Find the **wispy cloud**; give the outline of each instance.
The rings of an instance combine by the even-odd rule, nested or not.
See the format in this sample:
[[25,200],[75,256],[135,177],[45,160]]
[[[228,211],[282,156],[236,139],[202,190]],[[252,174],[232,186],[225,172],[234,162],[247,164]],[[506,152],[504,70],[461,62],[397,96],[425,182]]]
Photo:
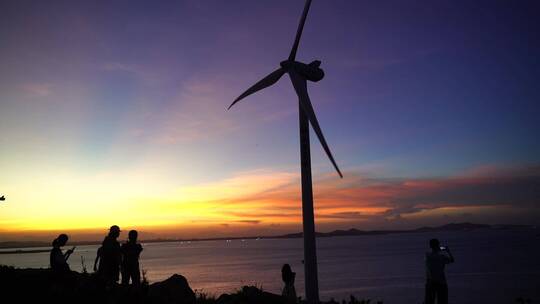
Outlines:
[[258,220],[239,220],[234,222],[238,223],[253,224],[258,224],[262,221]]
[[32,97],[45,97],[51,95],[53,92],[52,87],[53,89],[53,85],[49,83],[28,83],[21,86],[25,93],[31,96]]
[[[499,170],[495,173],[491,170],[489,175],[459,176],[455,177],[410,179],[403,178],[395,179],[371,178],[363,176],[359,173],[349,172],[346,179],[325,178],[315,182],[314,191],[317,220],[325,222],[390,220],[412,215],[420,215],[432,210],[456,210],[474,207],[508,207],[525,210],[534,209],[540,201],[540,166]],[[231,217],[259,219],[264,222],[275,220],[290,222],[300,221],[301,214],[300,203],[301,199],[298,176],[290,175],[288,180],[282,180],[279,185],[267,183],[256,191],[238,197],[217,199],[221,205],[221,212]],[[242,177],[249,180],[251,176]]]
[[433,48],[428,48],[405,52],[402,49],[398,52],[383,54],[380,53],[376,54],[371,54],[358,57],[346,57],[342,59],[341,64],[346,67],[373,71],[374,70],[381,70],[401,64],[424,58],[437,52],[442,51],[438,48],[432,47]]
[[163,122],[156,139],[159,143],[172,144],[183,143],[215,138],[240,130],[247,130],[256,126],[261,126],[266,123],[273,123],[291,115],[296,112],[287,109],[268,112],[264,110],[238,113],[233,111],[226,111],[232,100],[239,92],[232,92],[230,84],[231,80],[225,75],[219,74],[214,76],[206,75],[202,77],[194,77],[179,85],[179,93],[171,101],[168,109],[159,120]]
[[121,72],[133,75],[135,77],[143,84],[149,85],[153,85],[158,84],[160,79],[158,73],[150,68],[142,66],[139,64],[132,64],[117,62],[110,62],[102,64],[100,67],[99,65],[99,70],[110,72]]
[[159,119],[162,123],[157,132],[159,134],[154,138],[158,143],[167,144],[185,143],[203,139],[213,138],[236,129],[239,125],[226,115],[225,108],[226,109],[222,91],[224,88],[219,81],[190,79],[179,86],[179,93],[170,102],[167,110],[162,113]]

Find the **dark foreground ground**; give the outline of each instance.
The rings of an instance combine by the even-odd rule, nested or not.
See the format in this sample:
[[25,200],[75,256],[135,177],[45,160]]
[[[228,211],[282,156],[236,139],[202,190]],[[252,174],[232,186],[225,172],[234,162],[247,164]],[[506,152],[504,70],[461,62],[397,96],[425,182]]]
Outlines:
[[[126,287],[118,285],[107,287],[93,274],[73,272],[60,276],[54,273],[49,269],[21,269],[5,266],[0,266],[0,282],[1,292],[0,297],[1,303],[74,303],[137,304],[147,303],[152,304],[253,304],[257,303],[264,304],[288,304],[280,295],[270,293],[253,286],[244,286],[235,293],[231,294],[223,294],[216,298],[194,293],[184,276],[176,274],[164,281],[151,284],[143,283],[140,288]],[[371,303],[367,301],[362,301],[352,298],[338,303],[359,304]],[[330,304],[337,304],[337,301],[324,302]]]

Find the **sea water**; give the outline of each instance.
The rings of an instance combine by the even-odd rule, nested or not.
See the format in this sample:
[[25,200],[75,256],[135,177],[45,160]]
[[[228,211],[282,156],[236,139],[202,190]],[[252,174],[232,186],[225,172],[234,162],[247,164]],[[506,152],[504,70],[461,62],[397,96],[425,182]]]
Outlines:
[[[319,283],[321,299],[343,299],[353,295],[358,298],[381,300],[385,303],[422,303],[424,295],[425,274],[424,255],[428,248],[429,239],[435,237],[440,238],[441,244],[450,246],[456,262],[447,266],[447,277],[450,303],[515,303],[515,299],[520,296],[540,302],[540,238],[536,230],[497,230],[481,229],[470,231],[427,233],[401,233],[397,234],[317,238]],[[149,282],[163,280],[175,273],[184,275],[193,289],[212,295],[235,291],[244,285],[254,285],[274,293],[280,293],[283,285],[281,278],[281,266],[288,262],[296,273],[296,287],[298,295],[303,295],[304,288],[302,239],[246,239],[248,240],[150,243],[144,245],[140,263]],[[22,267],[48,267],[49,259],[48,252],[23,254],[0,254],[0,264]],[[91,272],[98,245],[79,246],[69,260],[72,270],[82,271],[83,265]]]

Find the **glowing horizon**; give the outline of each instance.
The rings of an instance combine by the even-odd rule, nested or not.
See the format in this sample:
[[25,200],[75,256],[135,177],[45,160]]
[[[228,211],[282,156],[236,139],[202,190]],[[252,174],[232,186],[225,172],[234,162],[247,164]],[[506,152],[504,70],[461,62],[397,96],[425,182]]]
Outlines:
[[[217,182],[182,187],[160,188],[163,197],[149,196],[147,186],[138,189],[143,183],[112,176],[107,179],[103,176],[95,178],[101,182],[76,181],[67,177],[63,182],[55,181],[60,189],[71,188],[69,192],[49,187],[53,184],[48,180],[46,189],[32,188],[39,195],[33,196],[27,194],[29,189],[23,189],[20,197],[15,190],[9,200],[28,200],[28,206],[41,195],[52,198],[47,205],[38,205],[31,209],[19,205],[3,206],[3,217],[21,218],[21,220],[2,221],[0,235],[43,234],[62,231],[83,235],[98,235],[114,223],[126,229],[138,229],[153,237],[180,237],[184,238],[259,235],[270,235],[301,230],[301,207],[298,174],[263,170],[242,173]],[[530,209],[535,203],[534,193],[523,193],[537,186],[540,168],[528,168],[517,170],[490,169],[449,178],[400,179],[368,178],[348,171],[348,179],[342,182],[330,174],[315,181],[316,217],[318,230],[323,231],[340,228],[384,229],[413,228],[423,225],[438,225],[450,222],[468,221],[496,224],[534,218],[536,214],[530,214]],[[116,180],[135,188],[127,188],[113,196],[103,196],[111,189],[119,189]],[[511,200],[501,195],[501,187],[503,193],[514,197],[521,207],[513,206]],[[87,196],[82,201],[79,194],[87,192]],[[88,189],[100,189],[91,193]],[[73,185],[84,185],[79,189]],[[81,204],[88,205],[84,210]]]

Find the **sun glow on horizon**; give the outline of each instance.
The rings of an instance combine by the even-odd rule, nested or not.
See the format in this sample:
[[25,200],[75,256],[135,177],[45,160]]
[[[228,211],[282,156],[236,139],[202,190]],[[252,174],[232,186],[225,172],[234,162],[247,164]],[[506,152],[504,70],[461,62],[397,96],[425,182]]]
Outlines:
[[[10,190],[9,203],[2,205],[0,233],[6,234],[36,233],[52,231],[101,231],[113,224],[143,230],[160,235],[191,237],[202,236],[261,234],[269,235],[287,231],[298,231],[301,227],[301,202],[299,182],[299,173],[262,169],[243,172],[227,178],[211,182],[179,186],[144,171],[133,171],[121,173],[104,172],[90,177],[81,177],[74,174],[60,173],[52,175],[45,171],[43,178],[34,178],[27,187],[6,187]],[[314,188],[316,221],[320,231],[340,227],[381,228],[379,223],[420,222],[431,219],[458,218],[465,215],[471,217],[497,218],[501,214],[520,216],[522,212],[500,199],[496,192],[488,198],[484,192],[474,194],[477,188],[493,187],[497,189],[514,181],[507,178],[495,179],[490,177],[398,180],[374,179],[348,172],[348,177],[344,182],[329,175],[315,181]]]

